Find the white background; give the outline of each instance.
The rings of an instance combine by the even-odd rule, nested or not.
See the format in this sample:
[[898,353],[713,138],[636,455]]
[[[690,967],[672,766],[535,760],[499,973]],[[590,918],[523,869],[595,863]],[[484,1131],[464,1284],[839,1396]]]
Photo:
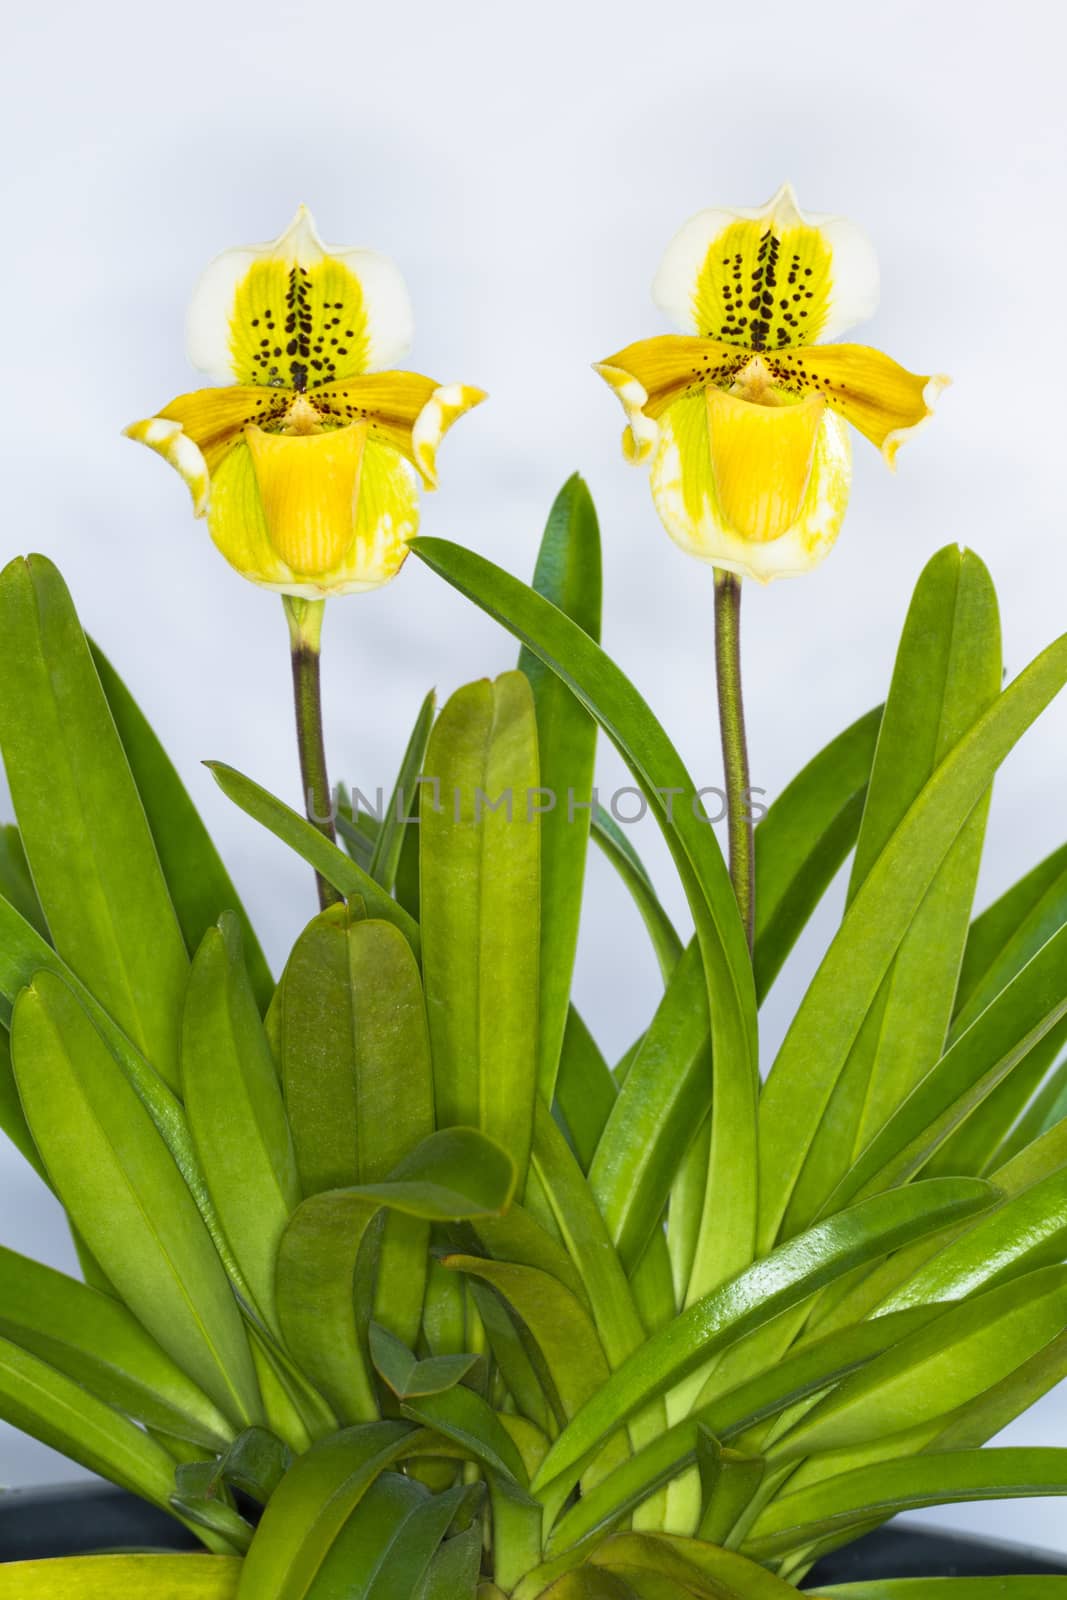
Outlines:
[[[1031,0],[731,5],[695,0],[631,3],[297,3],[57,4],[9,14],[1,86],[3,214],[1,555],[42,549],[60,562],[86,622],[135,689],[209,821],[276,963],[313,907],[307,873],[216,792],[199,759],[220,756],[296,802],[284,625],[278,601],[232,575],[190,516],[185,488],[159,460],[120,438],[120,427],[196,384],[181,349],[185,301],[200,269],[220,248],[277,234],[303,199],[328,239],[377,247],[400,261],[416,303],[415,368],[490,389],[492,402],[461,424],[442,451],[442,491],[426,505],[425,530],[463,541],[527,576],[551,496],[576,466],[586,474],[601,510],[606,562],[606,644],[640,685],[703,784],[721,777],[711,693],[711,573],[678,553],[658,527],[643,478],[619,457],[620,411],[588,366],[633,339],[666,330],[647,293],[662,248],[683,219],[709,203],[758,205],[788,176],[806,207],[854,216],[875,236],[883,271],[883,305],[863,337],[916,369],[954,374],[937,421],[903,451],[895,479],[858,438],[852,510],[837,548],[817,575],[745,594],[745,662],[754,780],[773,795],[815,749],[883,695],[908,596],[924,560],[950,539],[973,545],[990,564],[1002,595],[1007,667],[1012,674],[1067,624],[1063,491],[1063,26],[1060,10]],[[325,632],[326,703],[334,774],[368,790],[389,782],[422,695],[510,665],[511,641],[413,560],[388,590],[331,605]],[[605,1050],[618,1055],[645,1024],[658,990],[653,962],[624,892],[593,862],[576,993]],[[996,786],[983,904],[1063,839],[1066,709],[1061,706],[1017,750]],[[72,1261],[60,1215],[35,1179],[0,1151],[0,1238],[61,1265]],[[1057,1501],[939,1509],[929,1519],[1067,1549]],[[834,899],[781,980],[766,1016],[767,1059],[833,925]],[[23,1485],[77,1475],[42,1446],[0,1430],[0,1480]],[[1015,1442],[1061,1442],[1066,1402],[1053,1396],[1010,1433]],[[679,918],[683,911],[658,839],[637,833]],[[621,776],[605,756],[602,786]]]

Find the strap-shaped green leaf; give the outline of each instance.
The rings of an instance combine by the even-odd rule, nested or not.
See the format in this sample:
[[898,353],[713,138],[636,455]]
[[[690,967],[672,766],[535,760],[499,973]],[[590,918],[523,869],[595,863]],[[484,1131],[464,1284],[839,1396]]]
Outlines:
[[589,1170],[589,1183],[624,1266],[632,1269],[660,1221],[685,1151],[711,1108],[712,1076],[706,987],[699,946],[694,940],[678,961],[650,1024],[635,1053],[623,1085],[612,1107]]
[[895,1345],[906,1333],[927,1324],[936,1313],[924,1310],[908,1312],[849,1328],[793,1353],[765,1372],[699,1408],[663,1432],[588,1491],[557,1521],[547,1545],[550,1555],[604,1534],[656,1489],[678,1477],[697,1461],[701,1430],[711,1430],[720,1441],[728,1440],[820,1391]]
[[954,842],[1006,754],[1067,681],[1067,640],[1065,636],[1049,647],[998,698],[941,763],[901,821],[864,880],[799,1009],[764,1088],[760,1106],[761,1240],[765,1249],[773,1242],[820,1120],[859,1031],[920,904]]
[[[980,989],[990,998],[1004,985],[992,976],[1022,928],[1034,925],[1031,921],[1036,911],[1039,922],[1042,914],[1039,908],[1056,903],[1067,867],[1067,844],[1054,851],[995,901],[972,922],[961,968],[957,997],[957,1015]],[[1038,946],[1056,930],[1051,924],[1045,937],[1037,940]]]
[[205,932],[227,911],[239,922],[248,972],[260,1011],[265,1010],[273,994],[273,979],[246,912],[206,828],[181,779],[132,694],[97,645],[90,640],[90,651],[140,796],[189,955],[194,955]]
[[475,1600],[481,1563],[482,1547],[482,1528],[476,1520],[467,1530],[447,1540],[437,1552],[420,1586],[414,1593],[414,1600]]
[[276,1022],[286,1105],[305,1195],[383,1178],[409,1151],[433,1130],[433,1093],[426,1018],[419,973],[409,944],[392,924],[377,919],[351,918],[342,907],[315,918],[298,938],[283,974]]
[[877,706],[826,745],[775,799],[755,829],[756,878],[754,959],[757,993],[762,1001],[822,896],[857,839],[883,709]]
[[494,1575],[505,1589],[509,1591],[540,1557],[542,1509],[528,1494],[526,1470],[522,1457],[506,1426],[482,1397],[468,1388],[459,1386],[439,1394],[404,1403],[402,1411],[456,1446],[483,1469],[488,1481],[492,1513],[492,1547]]
[[901,1181],[922,1168],[929,1156],[1049,1030],[1067,1014],[1067,992],[1062,981],[1067,957],[1067,931],[1064,927],[1041,950],[924,1077],[858,1157],[825,1204],[828,1213],[860,1194]]
[[6,1027],[0,1026],[0,1128],[27,1162],[45,1182],[49,1181],[45,1169],[35,1145],[20,1100],[11,1060],[10,1037]]
[[[443,1540],[454,1520],[470,1514],[465,1508],[472,1505],[475,1511],[484,1492],[482,1485],[459,1485],[440,1494],[426,1497],[413,1508],[387,1549],[383,1550],[372,1579],[365,1589],[367,1600],[407,1600],[434,1590],[424,1589]],[[439,1585],[444,1572],[448,1572],[454,1585],[448,1600],[466,1600],[474,1591],[470,1576],[472,1542],[468,1537],[444,1567],[438,1569],[436,1581]],[[480,1538],[480,1527],[474,1523],[474,1534]]]
[[588,1028],[575,1008],[571,1006],[563,1039],[556,1089],[556,1108],[561,1115],[570,1141],[582,1170],[587,1173],[617,1095],[617,1084],[612,1072]]
[[1002,1138],[987,1164],[991,1170],[995,1170],[1019,1155],[1067,1116],[1067,1059],[1059,1062],[1017,1121]]
[[370,1486],[338,1535],[309,1591],[309,1600],[330,1600],[339,1595],[368,1600],[385,1565],[407,1539],[416,1514],[430,1499],[428,1491],[414,1480],[392,1471],[382,1473]]
[[694,917],[706,971],[713,1036],[715,1114],[710,1152],[709,1189],[716,1196],[715,1225],[699,1242],[695,1272],[699,1287],[710,1287],[751,1261],[755,1249],[757,1048],[755,991],[745,934],[722,854],[699,804],[696,788],[669,739],[629,680],[580,627],[516,579],[483,558],[441,540],[421,538],[410,546],[423,561],[503,624],[564,681],[607,733],[639,782],[674,857]]
[[[959,967],[967,936],[988,807],[988,791],[974,808],[935,874],[904,935],[855,1040],[793,1192],[782,1231],[793,1233],[820,1213],[823,1202],[847,1168],[850,1155],[869,1141],[942,1052],[953,1009]],[[944,757],[999,695],[1002,675],[999,619],[995,592],[986,568],[974,554],[951,544],[931,558],[918,580],[901,637],[877,744],[850,884],[851,901],[900,822]]]
[[1062,1167],[1004,1200],[915,1270],[897,1290],[884,1298],[878,1306],[878,1315],[911,1306],[956,1300],[1061,1259],[1067,1254],[1067,1165]]
[[388,805],[377,829],[367,868],[371,876],[387,891],[391,892],[395,882],[406,831],[417,826],[413,818],[417,817],[417,781],[421,772],[434,717],[436,701],[435,691],[430,691],[424,699],[404,753]]
[[802,1548],[825,1536],[876,1516],[880,1521],[905,1509],[978,1500],[1067,1494],[1067,1450],[1054,1448],[996,1448],[904,1458],[864,1467],[782,1496],[763,1511],[742,1549],[760,1561]]
[[312,867],[345,898],[362,897],[369,915],[391,922],[400,929],[417,955],[419,950],[418,927],[410,916],[366,871],[322,834],[314,825],[253,781],[220,762],[209,761],[205,763],[224,793],[242,810],[293,850]]
[[539,1059],[540,846],[539,819],[533,807],[539,786],[537,728],[532,690],[524,673],[513,672],[461,688],[444,706],[430,739],[421,805],[420,848],[423,969],[433,1060],[438,1125],[478,1126],[512,1153],[522,1182],[525,1178]]
[[8,902],[0,897],[0,994],[13,1004],[21,992],[41,971],[56,976],[74,994],[104,1040],[156,1126],[196,1201],[227,1269],[236,1282],[239,1272],[220,1227],[199,1168],[181,1103],[134,1045],[58,955]]
[[406,1422],[380,1422],[342,1431],[316,1445],[296,1461],[271,1498],[243,1566],[237,1600],[306,1600],[339,1534],[373,1482],[404,1454],[415,1430]]
[[193,963],[182,1024],[181,1059],[185,1108],[200,1164],[220,1220],[261,1315],[275,1327],[274,1276],[277,1247],[286,1223],[301,1197],[296,1161],[274,1061],[243,958],[241,927],[235,915],[228,912],[204,936]]
[[0,1415],[9,1423],[85,1467],[166,1509],[173,1484],[174,1458],[136,1424],[35,1355],[0,1337]]
[[820,1586],[816,1593],[825,1600],[1064,1600],[1067,1595],[1067,1575],[1031,1574],[1033,1575],[973,1577],[968,1576],[874,1579],[850,1583]]
[[650,876],[640,857],[625,833],[608,811],[598,804],[593,809],[591,836],[618,874],[631,895],[649,935],[664,981],[668,979],[682,952],[682,941],[657,895]]
[[917,1330],[843,1382],[768,1451],[772,1460],[780,1461],[838,1449],[849,1449],[930,1421],[964,1405],[1005,1378],[1059,1335],[1067,1322],[1067,1268],[1056,1266],[1032,1273],[948,1308],[931,1324]]
[[235,1600],[242,1563],[239,1557],[190,1554],[179,1555],[131,1554],[84,1556],[0,1564],[0,1600],[112,1600],[119,1595],[137,1596],[147,1600]]
[[490,1284],[516,1312],[535,1343],[547,1369],[564,1418],[571,1418],[608,1378],[609,1368],[592,1318],[577,1298],[556,1279],[534,1268],[455,1253],[444,1258],[445,1266]]
[[0,827],[0,893],[33,927],[45,939],[49,939],[49,930],[35,889],[18,828],[13,823]]
[[109,1405],[163,1433],[214,1449],[226,1446],[233,1434],[233,1426],[121,1302],[53,1269],[0,1246],[0,1334],[41,1358]]
[[388,1181],[323,1192],[304,1201],[293,1214],[280,1243],[277,1265],[277,1304],[286,1343],[308,1377],[322,1391],[343,1421],[369,1420],[378,1413],[367,1348],[367,1334],[371,1308],[364,1279],[359,1275],[362,1244],[380,1209],[386,1208],[427,1221],[449,1221],[505,1211],[514,1190],[515,1172],[510,1157],[473,1129],[448,1129],[430,1136],[395,1168]]
[[[631,1532],[612,1535],[591,1555],[587,1564],[565,1575],[544,1592],[546,1600],[619,1600],[633,1595],[639,1600],[744,1600],[787,1600],[796,1592],[791,1585],[732,1551],[724,1550],[700,1540],[671,1535]],[[517,1592],[517,1600],[531,1600],[537,1589],[523,1585]],[[609,1579],[614,1586],[597,1587],[602,1579]]]
[[[538,1090],[548,1104],[552,1101],[568,1008],[578,933],[593,794],[597,726],[566,685],[527,649],[521,651],[518,666],[531,682],[536,710],[542,813],[540,827],[541,859],[540,976]],[[567,481],[554,502],[542,538],[533,579],[533,589],[564,612],[594,640],[600,637],[601,587],[600,536],[594,504],[585,482],[576,474]]]
[[556,1440],[534,1484],[537,1490],[557,1479],[572,1483],[591,1454],[642,1406],[705,1364],[708,1359],[851,1269],[903,1245],[911,1239],[989,1205],[995,1192],[978,1180],[929,1180],[875,1197],[810,1228],[693,1305],[627,1359]]
[[60,979],[44,971],[19,998],[14,1013],[13,1054],[20,1094],[35,1141],[70,1218],[126,1304],[157,1341],[232,1422],[246,1424],[261,1420],[260,1397],[241,1317],[225,1271],[194,1200],[152,1120],[79,1001]]
[[58,952],[171,1086],[178,1085],[177,1033],[188,967],[184,944],[140,798],[70,596],[55,566],[40,556],[10,562],[0,577],[0,743],[24,846],[42,908]]

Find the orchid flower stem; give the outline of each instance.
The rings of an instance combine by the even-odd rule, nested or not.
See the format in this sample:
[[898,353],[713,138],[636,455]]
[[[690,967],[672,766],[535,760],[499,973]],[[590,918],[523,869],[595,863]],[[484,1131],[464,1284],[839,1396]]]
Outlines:
[[754,830],[751,809],[750,779],[741,683],[740,630],[741,580],[734,574],[716,569],[715,576],[715,653],[720,725],[726,789],[730,874],[751,952],[753,941],[754,919]]
[[[328,778],[323,731],[320,674],[320,642],[325,602],[284,595],[283,603],[289,627],[297,740],[306,813],[309,820],[332,842],[336,842],[332,795]],[[320,875],[316,874],[319,902],[323,910],[342,898]]]

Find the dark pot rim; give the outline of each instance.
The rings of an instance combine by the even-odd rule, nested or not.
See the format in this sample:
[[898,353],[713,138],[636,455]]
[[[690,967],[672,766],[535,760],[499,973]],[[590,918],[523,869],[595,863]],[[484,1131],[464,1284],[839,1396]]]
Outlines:
[[[81,1554],[108,1549],[201,1550],[195,1536],[163,1511],[112,1485],[90,1481],[35,1489],[12,1489],[0,1492],[0,1563]],[[1067,1557],[1020,1544],[937,1530],[905,1521],[876,1530],[820,1560],[806,1579],[804,1588],[888,1578],[966,1576],[1067,1575]]]

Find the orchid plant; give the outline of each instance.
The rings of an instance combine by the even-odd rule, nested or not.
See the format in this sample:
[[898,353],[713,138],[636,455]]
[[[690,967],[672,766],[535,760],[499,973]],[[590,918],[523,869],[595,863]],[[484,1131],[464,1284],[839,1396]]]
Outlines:
[[[719,692],[730,815],[729,869],[683,761],[635,687],[600,647],[601,545],[590,492],[573,477],[552,507],[531,586],[463,547],[417,533],[416,476],[432,487],[439,438],[482,393],[394,370],[411,332],[400,276],[380,256],[322,246],[305,211],[274,244],[227,253],[208,270],[192,306],[189,342],[195,364],[230,383],[182,397],[129,431],[177,466],[229,563],[283,597],[291,634],[303,807],[294,809],[227,765],[208,764],[228,798],[315,872],[321,901],[276,981],[198,813],[134,698],[80,624],[63,579],[45,558],[15,559],[0,576],[0,742],[17,816],[0,849],[0,1126],[67,1211],[81,1269],[78,1279],[0,1249],[0,1415],[194,1529],[203,1554],[98,1554],[0,1567],[0,1600],[136,1595],[224,1600],[788,1600],[824,1554],[911,1506],[1067,1492],[1067,1449],[979,1448],[1067,1374],[1067,846],[975,917],[974,893],[994,771],[1067,681],[1067,635],[1003,687],[996,594],[983,563],[952,544],[919,577],[885,700],[818,752],[752,827],[740,679],[739,581],[795,574],[822,560],[839,531],[849,484],[847,420],[892,457],[942,386],[861,347],[816,343],[874,308],[874,252],[850,223],[802,214],[786,188],[763,210],[701,213],[671,245],[655,292],[687,332],[633,344],[599,368],[627,408],[626,454],[651,463],[654,500],[670,535],[715,568]],[[329,786],[318,692],[323,600],[390,580],[410,552],[516,636],[516,669],[420,707],[388,807],[378,816]],[[663,974],[659,1005],[621,1061],[609,1064],[570,995],[589,845],[621,874]],[[685,892],[694,932],[676,928],[626,834],[595,801],[597,731],[615,744],[659,822]],[[774,1061],[760,1077],[758,1011],[816,906],[851,856],[846,908]],[[840,1600],[928,1600],[923,1579],[838,1586]],[[1026,1578],[997,1589],[1058,1600],[1067,1580]]]

